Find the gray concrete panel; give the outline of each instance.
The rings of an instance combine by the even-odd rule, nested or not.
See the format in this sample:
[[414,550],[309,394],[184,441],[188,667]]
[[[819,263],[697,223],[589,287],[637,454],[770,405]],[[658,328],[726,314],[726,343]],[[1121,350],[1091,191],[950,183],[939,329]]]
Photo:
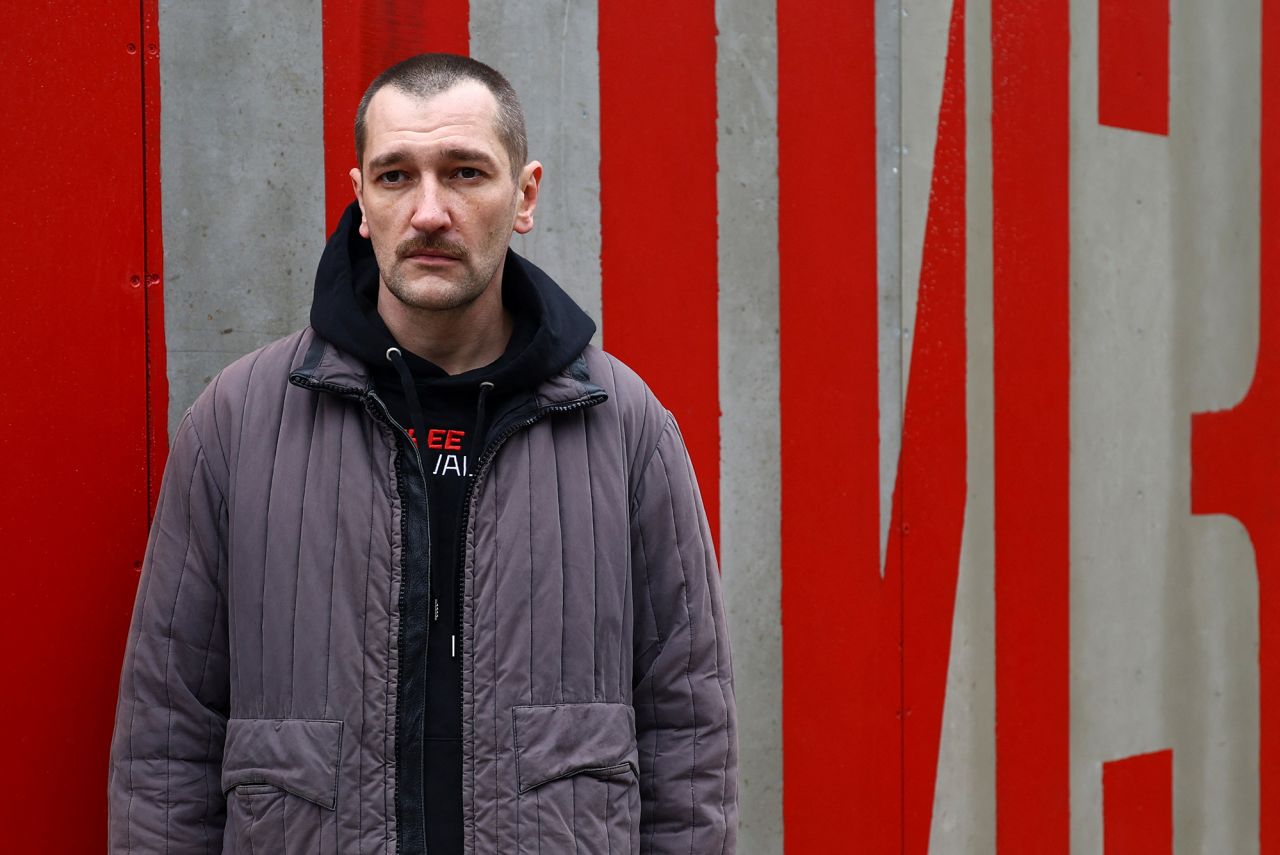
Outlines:
[[[1180,445],[1186,441],[1190,413],[1231,408],[1243,397],[1253,377],[1258,345],[1260,226],[1259,220],[1260,52],[1261,4],[1256,0],[1216,4],[1177,0],[1172,4],[1170,145],[1169,213],[1171,332],[1167,370],[1173,377],[1174,424]],[[1162,632],[1166,646],[1158,660],[1166,693],[1159,701],[1174,744],[1175,841],[1178,853],[1227,852],[1248,854],[1258,852],[1259,795],[1258,598],[1255,557],[1248,535],[1234,518],[1185,516],[1188,460],[1178,459],[1179,492],[1164,499],[1182,522],[1170,544],[1174,557],[1160,593]]]
[[1178,853],[1228,852],[1241,855],[1258,852],[1258,760],[1257,585],[1249,539],[1234,520],[1190,516],[1190,429],[1192,412],[1230,406],[1248,386],[1256,347],[1258,230],[1258,3],[1173,3],[1170,135],[1166,137],[1100,126],[1097,121],[1097,6],[1082,2],[1072,4],[1072,130],[1071,635],[1072,853],[1097,853],[1103,844],[1101,768],[1106,761],[1169,747],[1174,751],[1175,846]]
[[171,429],[210,378],[233,359],[306,323],[315,265],[324,241],[321,30],[321,0],[278,0],[268,3],[239,0],[212,3],[160,2],[162,123],[161,152],[165,270],[164,291]]
[[776,17],[771,0],[717,0],[717,22],[719,297],[719,379],[721,399],[721,554],[726,604],[733,645],[741,753],[740,790],[741,819],[739,852],[748,855],[782,852],[782,676],[780,606],[780,484],[778,380],[777,138]]
[[597,343],[601,340],[600,196],[599,89],[596,3],[585,0],[547,0],[535,3],[513,3],[500,0],[471,0],[471,55],[501,71],[518,91],[526,115],[530,157],[541,162],[544,169],[534,229],[528,236],[515,236],[512,246],[554,277],[598,324]]
[[904,321],[902,297],[903,254],[902,190],[902,0],[875,0],[877,180],[877,234],[879,426],[880,448],[880,567],[884,568],[892,514],[891,509],[900,452],[905,399],[904,360]]

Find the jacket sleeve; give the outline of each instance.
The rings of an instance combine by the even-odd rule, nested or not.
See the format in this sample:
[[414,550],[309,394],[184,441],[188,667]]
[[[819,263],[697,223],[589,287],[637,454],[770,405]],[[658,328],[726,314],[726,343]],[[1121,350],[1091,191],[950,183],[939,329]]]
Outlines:
[[635,614],[634,703],[640,766],[642,853],[734,853],[737,827],[737,768],[736,715],[730,653],[713,543],[694,474],[683,441],[669,415],[649,460],[644,464],[634,496],[631,532]]
[[109,852],[114,853],[169,852],[221,852],[225,805],[220,784],[220,770],[229,699],[225,579],[226,502],[210,474],[208,461],[189,412],[177,430],[168,460],[141,575],[121,678],[109,772]]

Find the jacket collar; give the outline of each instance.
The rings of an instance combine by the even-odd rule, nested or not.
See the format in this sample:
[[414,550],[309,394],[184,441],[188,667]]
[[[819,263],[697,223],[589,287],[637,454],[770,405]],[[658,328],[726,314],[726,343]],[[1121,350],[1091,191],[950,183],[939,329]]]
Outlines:
[[[298,352],[302,355],[291,368],[289,380],[294,386],[370,402],[373,386],[368,368],[362,361],[325,340],[309,327],[305,332]],[[591,382],[584,355],[580,355],[561,371],[543,381],[529,399],[535,412],[583,403],[597,403],[606,399],[608,395],[599,386]],[[526,410],[526,405],[515,408],[521,412]]]

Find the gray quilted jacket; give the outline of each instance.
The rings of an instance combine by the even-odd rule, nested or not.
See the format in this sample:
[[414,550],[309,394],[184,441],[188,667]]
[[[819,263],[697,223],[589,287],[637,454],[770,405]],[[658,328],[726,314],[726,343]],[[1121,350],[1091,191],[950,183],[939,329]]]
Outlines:
[[[111,853],[399,853],[395,794],[402,534],[394,430],[383,420],[362,365],[306,329],[229,366],[194,404],[176,432],[147,551],[123,671],[109,771]],[[542,386],[524,409],[508,418],[497,453],[481,460],[466,533],[463,610],[464,807],[468,853],[733,853],[737,817],[735,715],[729,651],[712,545],[694,477],[676,424],[634,373],[605,353],[590,347],[574,365]]]

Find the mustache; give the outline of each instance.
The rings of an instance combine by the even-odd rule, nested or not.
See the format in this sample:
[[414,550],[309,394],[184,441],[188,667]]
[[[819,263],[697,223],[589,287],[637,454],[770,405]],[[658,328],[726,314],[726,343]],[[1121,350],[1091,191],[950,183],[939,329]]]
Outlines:
[[419,235],[402,241],[396,248],[397,257],[404,258],[414,253],[427,251],[446,255],[461,260],[466,260],[470,254],[464,245],[437,236],[425,235]]

